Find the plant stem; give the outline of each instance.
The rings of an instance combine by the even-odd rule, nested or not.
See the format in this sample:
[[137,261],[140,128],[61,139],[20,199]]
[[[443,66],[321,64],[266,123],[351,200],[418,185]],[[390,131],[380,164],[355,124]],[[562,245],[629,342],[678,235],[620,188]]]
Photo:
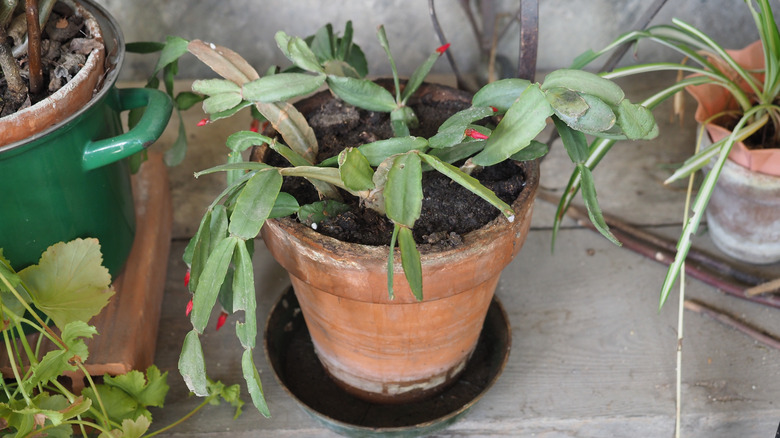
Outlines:
[[156,431],[144,436],[147,437],[151,437],[167,431],[177,426],[185,421],[191,417],[211,401],[213,396],[211,396],[206,398],[195,408],[187,414],[178,420]]
[[755,340],[780,351],[780,340],[775,337],[741,322],[737,320],[729,315],[714,309],[699,302],[691,300],[685,300],[685,309],[709,316],[717,321],[722,323],[743,333]]
[[25,0],[25,10],[27,21],[28,47],[29,76],[30,94],[37,96],[43,91],[43,77],[41,55],[41,27],[39,23],[38,8],[38,0]]

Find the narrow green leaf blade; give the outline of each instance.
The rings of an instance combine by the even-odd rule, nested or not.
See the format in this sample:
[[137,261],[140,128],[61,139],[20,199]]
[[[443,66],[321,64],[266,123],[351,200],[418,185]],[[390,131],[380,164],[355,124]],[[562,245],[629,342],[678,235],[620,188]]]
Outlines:
[[384,88],[368,80],[334,76],[327,76],[327,81],[330,88],[339,98],[350,104],[370,111],[389,112],[396,108],[397,105],[391,93]]
[[525,147],[546,127],[546,118],[553,114],[552,108],[537,85],[532,85],[525,89],[516,102],[507,112],[488,140],[483,151],[471,158],[476,165],[487,166],[502,162]]
[[244,99],[253,102],[262,102],[269,103],[289,100],[293,98],[306,95],[317,90],[325,81],[326,76],[324,74],[314,75],[299,73],[281,73],[265,77],[244,84],[241,92]]
[[272,209],[282,184],[282,177],[274,168],[264,171],[260,171],[247,181],[246,185],[238,196],[231,218],[230,224],[228,229],[231,234],[246,240],[254,238],[259,232]]
[[202,347],[196,330],[191,330],[185,337],[178,364],[178,368],[189,390],[196,394],[197,396],[204,397],[208,395],[206,370],[204,357]]
[[374,173],[368,160],[357,148],[348,148],[339,153],[339,174],[346,187],[353,191],[372,190],[375,186],[372,179]]
[[405,276],[412,292],[418,301],[423,301],[423,285],[422,270],[420,254],[416,246],[413,235],[412,230],[401,225],[398,235],[398,241],[401,252],[402,264]]
[[378,166],[386,159],[393,155],[405,153],[413,150],[426,151],[428,143],[426,139],[421,137],[407,136],[404,137],[394,137],[389,139],[381,140],[359,146],[358,149],[366,158],[371,166]]
[[251,349],[246,349],[243,354],[241,362],[243,375],[247,384],[248,391],[252,399],[254,405],[264,417],[269,418],[270,416],[270,412],[264,396],[259,374],[253,360]]
[[476,107],[493,107],[497,109],[499,114],[505,113],[531,84],[529,80],[514,78],[509,78],[496,81],[488,84],[481,88],[474,96],[472,100],[472,105]]
[[622,245],[610,231],[608,226],[605,221],[596,196],[596,192],[592,174],[589,168],[585,165],[581,163],[577,165],[581,174],[581,181],[582,195],[590,220],[601,234],[613,243],[619,246]]
[[386,211],[388,218],[407,227],[413,227],[414,223],[420,215],[423,195],[421,182],[422,174],[420,156],[411,152],[396,157],[388,173],[384,193]]
[[191,321],[195,330],[200,334],[204,331],[220,290],[221,286],[225,279],[232,257],[234,249],[237,243],[238,239],[234,237],[227,237],[218,242],[216,247],[209,255],[202,273],[193,298],[193,309],[191,315]]
[[252,259],[245,242],[242,241],[237,244],[234,256],[234,261],[235,269],[232,284],[234,301],[233,299],[234,310],[242,310],[245,312],[244,323],[236,323],[236,330],[237,336],[244,349],[253,349],[255,346],[257,330],[255,282],[253,270]]
[[457,183],[488,202],[500,210],[502,214],[511,221],[514,220],[514,212],[511,207],[499,198],[495,193],[484,186],[476,179],[466,174],[451,164],[442,161],[438,158],[427,154],[420,154],[421,158],[434,169],[445,175]]

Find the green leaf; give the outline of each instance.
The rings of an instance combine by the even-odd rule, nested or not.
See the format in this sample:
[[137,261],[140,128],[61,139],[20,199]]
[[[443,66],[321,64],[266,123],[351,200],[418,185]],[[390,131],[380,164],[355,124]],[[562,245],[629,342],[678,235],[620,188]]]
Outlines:
[[470,125],[485,118],[492,117],[495,113],[491,107],[474,106],[460,111],[452,115],[443,123],[439,127],[437,132],[441,132],[450,128],[456,128],[462,131],[466,129]]
[[136,420],[128,419],[123,420],[121,424],[122,438],[141,438],[148,430],[151,425],[151,420],[144,416],[139,416]]
[[394,224],[394,228],[389,246],[389,251],[387,265],[387,285],[389,298],[392,300],[394,299],[394,270],[395,248],[399,231],[400,229],[400,224]]
[[145,374],[137,370],[132,370],[124,374],[115,376],[105,375],[103,386],[117,388],[121,390],[127,394],[141,406],[146,406],[163,407],[166,395],[169,389],[167,382],[167,378],[168,372],[163,373],[154,365],[150,365]]
[[419,125],[419,121],[416,115],[410,107],[404,106],[399,106],[392,110],[390,114],[391,121],[391,125],[393,129],[393,133],[395,137],[404,137],[410,135],[410,129],[416,129]]
[[434,52],[419,66],[417,68],[410,77],[403,91],[400,103],[405,104],[408,100],[417,90],[431,70],[436,61],[440,58],[440,54],[438,52]]
[[316,56],[303,39],[296,37],[290,37],[287,43],[287,50],[286,54],[291,61],[298,67],[309,72],[320,73],[325,73]]
[[49,247],[43,254],[38,265],[30,266],[19,272],[20,278],[26,283],[35,306],[49,316],[58,328],[62,329],[72,321],[88,321],[105,307],[114,292],[110,289],[111,279],[107,269],[102,266],[102,256],[97,239],[89,238],[87,239],[76,239],[67,243],[58,243]]
[[235,269],[232,284],[233,288],[234,306],[234,311],[242,310],[245,312],[244,323],[239,322],[236,325],[237,336],[244,349],[255,347],[257,330],[255,286],[252,259],[245,242],[239,242],[235,249],[234,260]]
[[213,113],[209,114],[209,120],[212,122],[222,119],[231,117],[235,114],[247,107],[252,107],[253,103],[248,101],[242,100],[239,104],[233,107],[226,110]]
[[252,349],[246,349],[242,356],[242,371],[251,397],[254,405],[264,417],[269,418],[270,416],[270,412],[264,397],[262,386],[258,372],[252,357]]
[[36,386],[40,384],[45,384],[55,380],[66,371],[75,371],[79,368],[72,362],[77,355],[81,362],[88,360],[88,350],[85,343],[81,338],[92,338],[97,332],[94,327],[88,325],[81,321],[73,321],[66,326],[63,332],[62,338],[65,343],[65,349],[57,349],[50,351],[44,355],[40,362],[32,367],[32,376],[25,381],[25,389],[29,391]]
[[596,97],[610,105],[618,105],[625,97],[623,90],[617,85],[609,80],[592,73],[583,70],[561,69],[549,73],[545,78],[541,88],[544,92],[555,88],[564,88],[581,93],[592,95]]
[[184,111],[190,108],[196,104],[203,101],[204,97],[198,94],[190,92],[181,92],[176,95],[175,100],[175,105],[178,110]]
[[588,111],[589,107],[585,100],[579,93],[563,88],[553,88],[546,91],[545,95],[548,101],[557,113],[569,119],[574,119],[582,116]]
[[331,200],[324,200],[301,206],[298,212],[298,220],[306,225],[311,227],[333,217],[351,210],[347,204]]
[[240,386],[237,384],[227,386],[218,381],[214,382],[209,380],[207,386],[212,405],[216,405],[219,404],[219,400],[214,397],[219,397],[236,408],[236,412],[233,418],[237,419],[241,413],[241,409],[244,404],[240,397]]
[[349,53],[345,56],[344,60],[357,71],[360,78],[365,77],[368,73],[368,64],[365,56],[361,48],[357,44],[352,44]]
[[649,109],[639,104],[633,104],[626,99],[616,108],[617,124],[628,139],[636,140],[641,139],[645,140],[655,138],[658,134],[658,127],[652,114]]
[[399,246],[401,251],[402,265],[405,276],[412,292],[418,301],[423,301],[422,269],[420,255],[415,243],[412,230],[401,225],[398,235]]
[[335,49],[333,46],[334,36],[332,25],[329,23],[317,30],[312,39],[310,45],[311,50],[317,57],[321,61],[332,59],[336,56]]
[[192,90],[196,93],[211,96],[224,93],[238,93],[241,91],[241,87],[233,82],[223,79],[207,79],[203,80],[197,80],[192,83]]
[[384,88],[368,80],[334,76],[328,76],[327,81],[330,88],[340,99],[350,104],[366,110],[384,112],[389,112],[396,108],[397,105],[391,93]]
[[[486,142],[485,140],[476,140],[472,141],[467,141],[454,146],[440,149],[434,149],[426,153],[437,158],[444,162],[452,164],[469,157],[484,149]],[[515,155],[522,154],[526,149],[530,149],[530,146],[512,156],[513,160]]]
[[595,135],[604,132],[609,132],[616,122],[616,116],[611,107],[596,97],[586,94],[581,94],[581,96],[588,106],[588,110],[580,116],[571,117],[556,111],[557,116],[571,127],[576,130]]
[[195,291],[193,302],[193,309],[191,315],[191,319],[193,326],[198,333],[202,333],[206,326],[212,309],[214,306],[221,286],[224,281],[232,256],[235,247],[238,241],[237,237],[226,237],[219,241],[213,251],[211,251],[201,274],[200,280]]
[[[178,60],[183,55],[187,53],[188,41],[182,38],[174,36],[167,36],[166,41],[154,70],[151,76],[156,76],[162,69]],[[145,47],[150,48],[150,45]]]
[[252,239],[257,235],[272,209],[282,184],[282,177],[275,169],[260,171],[249,180],[239,195],[230,221],[229,229],[230,233],[243,239]]
[[495,107],[500,115],[505,113],[531,84],[529,80],[514,78],[509,78],[496,81],[488,84],[481,88],[474,96],[471,103],[475,107]]
[[238,152],[243,152],[253,146],[258,146],[264,144],[270,144],[273,140],[268,137],[258,133],[250,131],[239,131],[230,135],[226,141],[226,145],[231,151]]
[[224,93],[216,94],[206,98],[203,102],[203,111],[208,114],[217,113],[229,110],[239,105],[243,100],[241,95],[237,92],[228,92]]
[[391,156],[408,152],[413,150],[426,151],[428,143],[426,139],[421,137],[406,136],[404,137],[394,137],[389,139],[381,140],[359,146],[358,149],[366,158],[371,166],[378,166],[386,159]]
[[421,182],[422,176],[420,157],[417,153],[411,152],[395,157],[387,175],[387,180],[384,191],[386,214],[391,220],[407,227],[413,227],[414,223],[420,215],[423,195]]
[[564,146],[572,162],[576,164],[584,163],[588,159],[589,153],[587,140],[584,134],[575,130],[557,117],[553,117],[553,121]]
[[367,158],[356,148],[348,148],[339,153],[339,174],[346,187],[356,192],[374,189],[375,186],[372,180],[374,172]]
[[582,196],[590,219],[600,233],[614,244],[621,246],[621,244],[613,234],[609,230],[609,228],[605,221],[596,196],[595,186],[592,174],[590,170],[585,164],[579,163],[577,166],[581,174],[581,180]]
[[472,158],[473,163],[482,166],[489,166],[503,161],[515,154],[525,147],[546,127],[546,118],[553,114],[553,110],[538,86],[534,85],[525,89],[516,102],[507,112],[488,140],[483,151]]
[[284,192],[280,192],[269,215],[269,218],[278,218],[288,216],[297,213],[300,207],[296,199],[288,193]]
[[276,131],[280,133],[288,146],[312,164],[316,161],[318,150],[317,140],[313,130],[309,125],[304,116],[292,105],[286,102],[278,102],[274,103],[257,103],[256,108],[271,124]]
[[172,167],[176,166],[182,162],[186,155],[188,143],[187,142],[185,123],[180,111],[177,108],[176,113],[179,119],[179,125],[177,133],[177,137],[173,144],[164,154],[164,161],[167,166]]
[[305,95],[317,90],[325,81],[326,76],[324,74],[314,75],[299,73],[281,73],[273,75],[266,76],[243,85],[242,92],[243,98],[249,101],[256,102],[264,102],[268,103],[280,101],[285,101],[297,97]]
[[534,160],[540,158],[544,156],[548,153],[549,149],[547,145],[532,139],[530,145],[510,157],[512,160],[521,161],[527,161]]
[[201,344],[196,330],[191,330],[185,337],[178,364],[178,368],[189,390],[199,396],[204,397],[208,395],[206,371],[204,358]]
[[461,171],[457,168],[449,164],[444,162],[433,156],[425,154],[420,154],[420,157],[428,164],[436,170],[445,175],[457,183],[488,202],[500,210],[510,221],[514,220],[514,212],[511,207],[503,201],[492,191],[483,186],[479,181]]

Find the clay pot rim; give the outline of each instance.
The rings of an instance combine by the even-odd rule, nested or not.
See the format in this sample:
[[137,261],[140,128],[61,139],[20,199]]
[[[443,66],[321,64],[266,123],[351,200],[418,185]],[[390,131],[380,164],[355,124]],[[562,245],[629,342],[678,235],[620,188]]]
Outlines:
[[[503,235],[514,232],[514,228],[522,221],[521,212],[528,208],[533,202],[540,179],[539,164],[538,160],[517,163],[523,167],[526,176],[526,184],[521,192],[512,204],[512,208],[516,212],[515,221],[511,223],[501,214],[482,227],[463,235],[463,244],[454,247],[443,249],[438,248],[432,249],[427,245],[418,245],[423,262],[432,259],[444,259],[449,255],[466,251],[484,251],[484,243],[499,240]],[[318,232],[290,217],[270,219],[268,221],[294,235],[305,245],[321,246],[326,252],[335,253],[347,251],[358,254],[362,257],[381,260],[386,260],[388,254],[386,245],[373,245],[345,242]]]
[[[59,0],[73,7],[79,15],[85,17],[85,22],[94,38],[102,43],[104,47],[94,49],[90,52],[84,65],[74,77],[60,89],[43,100],[29,107],[10,115],[0,118],[0,129],[4,129],[4,125],[23,118],[48,106],[56,108],[58,102],[75,89],[87,83],[93,71],[101,68],[105,69],[97,83],[91,99],[72,113],[59,121],[24,138],[4,145],[0,145],[0,154],[23,146],[48,135],[66,125],[77,118],[91,107],[92,103],[103,98],[109,91],[118,76],[119,68],[123,63],[125,53],[124,44],[124,37],[116,20],[101,6],[89,0]],[[107,39],[113,39],[114,53],[107,54],[108,44]],[[105,32],[99,23],[104,19],[112,28]]]

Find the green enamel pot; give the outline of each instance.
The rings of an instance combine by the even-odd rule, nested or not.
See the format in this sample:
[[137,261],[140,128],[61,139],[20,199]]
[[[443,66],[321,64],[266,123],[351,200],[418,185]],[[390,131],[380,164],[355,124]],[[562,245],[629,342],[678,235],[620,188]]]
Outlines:
[[[164,92],[151,89],[116,89],[115,84],[125,53],[123,37],[114,18],[92,1],[80,1],[98,20],[106,44],[107,62],[106,74],[101,87],[88,103],[62,121],[23,140],[0,147],[0,186],[3,190],[0,212],[0,246],[4,255],[17,270],[38,262],[42,253],[53,243],[92,236],[100,241],[105,264],[114,278],[121,270],[134,243],[135,215],[127,158],[152,144],[165,129],[172,111],[172,101]],[[141,121],[125,134],[120,118],[120,112],[141,107],[146,108]]]

